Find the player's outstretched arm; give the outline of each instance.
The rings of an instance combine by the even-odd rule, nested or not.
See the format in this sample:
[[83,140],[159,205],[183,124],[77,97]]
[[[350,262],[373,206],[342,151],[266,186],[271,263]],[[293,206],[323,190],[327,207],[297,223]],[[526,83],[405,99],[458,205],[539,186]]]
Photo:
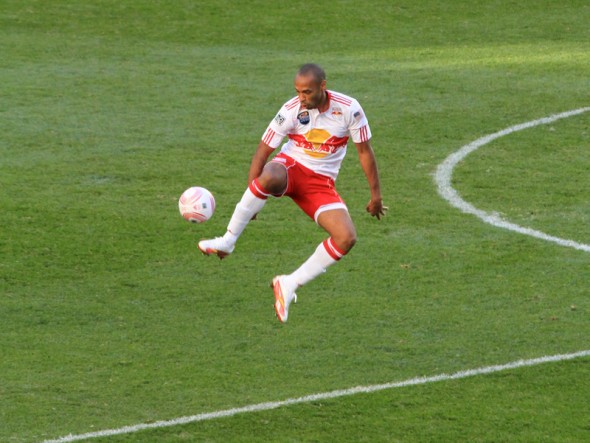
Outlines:
[[374,153],[369,140],[365,142],[355,143],[358,153],[361,166],[367,178],[369,185],[371,194],[371,198],[366,207],[367,212],[369,212],[371,216],[377,217],[378,220],[384,215],[388,208],[383,205],[378,169]]

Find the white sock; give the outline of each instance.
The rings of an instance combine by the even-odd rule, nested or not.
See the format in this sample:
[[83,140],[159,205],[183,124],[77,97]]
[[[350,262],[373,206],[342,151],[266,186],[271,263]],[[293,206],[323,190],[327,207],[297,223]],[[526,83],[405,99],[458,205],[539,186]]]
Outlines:
[[237,204],[228,226],[224,239],[234,245],[235,243],[251,219],[256,214],[262,209],[266,202],[266,198],[259,198],[248,188],[243,195],[241,199]]
[[320,244],[312,255],[296,270],[288,276],[288,279],[300,286],[304,285],[326,271],[327,268],[337,262],[345,253],[335,246],[331,238],[329,238]]

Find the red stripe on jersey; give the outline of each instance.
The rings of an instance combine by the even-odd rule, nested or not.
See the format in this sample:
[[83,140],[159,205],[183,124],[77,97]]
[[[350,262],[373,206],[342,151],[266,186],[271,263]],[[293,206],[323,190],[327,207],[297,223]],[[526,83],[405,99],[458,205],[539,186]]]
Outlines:
[[322,151],[335,152],[339,148],[346,147],[348,140],[349,136],[341,137],[333,136],[328,139],[320,146],[320,150]]
[[323,245],[327,252],[333,259],[337,261],[341,259],[345,254],[346,256],[346,252],[337,247],[331,237],[329,238],[323,242]]
[[295,106],[299,105],[300,102],[298,97],[295,97],[285,104],[286,109],[289,110],[293,109]]
[[360,129],[360,142],[365,142],[369,140],[368,135],[368,129],[366,125],[361,128]]
[[297,146],[302,148],[313,149],[313,143],[307,140],[306,136],[302,134],[288,134],[288,138],[294,141]]
[[270,128],[268,128],[262,139],[262,141],[266,144],[270,146],[270,144],[276,134],[276,132]]
[[352,100],[351,100],[340,95],[334,93],[330,93],[330,99],[336,102],[349,106],[352,104]]

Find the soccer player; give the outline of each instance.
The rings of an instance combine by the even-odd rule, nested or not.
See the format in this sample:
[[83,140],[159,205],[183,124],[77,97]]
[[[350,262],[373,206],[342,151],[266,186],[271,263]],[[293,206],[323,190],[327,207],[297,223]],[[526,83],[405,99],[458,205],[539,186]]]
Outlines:
[[[326,89],[326,72],[317,64],[304,64],[296,73],[294,84],[297,95],[283,105],[264,133],[251,162],[248,179],[249,186],[236,206],[228,225],[227,232],[221,237],[200,241],[198,247],[206,255],[216,254],[221,259],[232,253],[237,240],[249,222],[264,206],[269,196],[288,196],[329,235],[303,264],[291,274],[275,276],[272,283],[275,299],[275,309],[278,319],[283,323],[287,321],[290,303],[297,300],[296,289],[312,280],[348,253],[357,241],[355,227],[344,202],[335,189],[335,183],[350,137],[357,148],[360,163],[368,181],[371,196],[366,208],[370,215],[380,219],[388,208],[383,205],[378,170],[371,142],[371,133],[367,119],[360,105],[354,98]],[[269,157],[281,143],[287,137],[278,154],[268,162]]]

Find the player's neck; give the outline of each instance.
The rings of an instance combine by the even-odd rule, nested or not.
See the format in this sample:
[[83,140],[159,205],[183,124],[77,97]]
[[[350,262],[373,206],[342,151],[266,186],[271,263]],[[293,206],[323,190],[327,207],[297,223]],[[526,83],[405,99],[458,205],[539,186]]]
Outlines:
[[330,100],[329,95],[327,91],[325,91],[323,100],[317,107],[318,111],[321,113],[322,113],[328,110],[330,105]]

